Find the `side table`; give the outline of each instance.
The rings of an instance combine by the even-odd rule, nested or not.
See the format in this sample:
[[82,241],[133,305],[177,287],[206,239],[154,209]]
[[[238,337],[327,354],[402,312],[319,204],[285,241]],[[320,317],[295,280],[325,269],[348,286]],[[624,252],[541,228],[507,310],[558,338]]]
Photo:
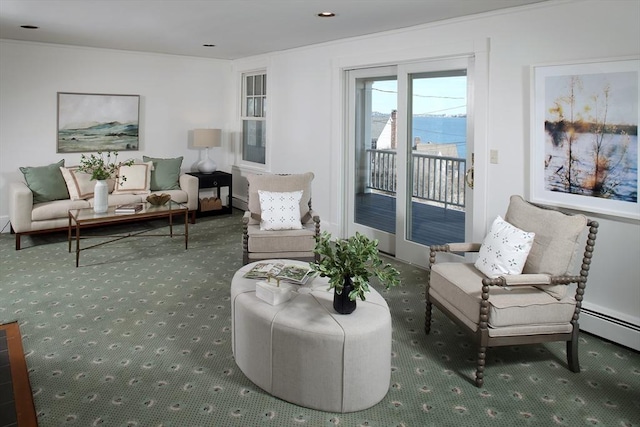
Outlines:
[[[199,189],[210,188],[215,189],[216,198],[199,198],[197,216],[219,215],[232,213],[232,207],[231,203],[232,193],[232,174],[220,171],[216,171],[212,173],[190,172],[187,173],[199,179]],[[226,204],[223,204],[221,198],[221,187],[228,187],[228,200]]]

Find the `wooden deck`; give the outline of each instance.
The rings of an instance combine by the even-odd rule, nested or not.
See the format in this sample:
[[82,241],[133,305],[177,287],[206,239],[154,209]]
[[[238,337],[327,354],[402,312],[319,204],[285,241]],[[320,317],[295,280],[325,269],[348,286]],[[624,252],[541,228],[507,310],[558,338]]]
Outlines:
[[[424,245],[433,245],[464,241],[464,231],[465,213],[460,211],[442,208],[418,202],[413,202],[412,207],[414,214],[414,222],[411,235],[411,240]],[[356,195],[356,222],[360,224],[391,233],[395,233],[395,221],[396,197],[374,193]]]

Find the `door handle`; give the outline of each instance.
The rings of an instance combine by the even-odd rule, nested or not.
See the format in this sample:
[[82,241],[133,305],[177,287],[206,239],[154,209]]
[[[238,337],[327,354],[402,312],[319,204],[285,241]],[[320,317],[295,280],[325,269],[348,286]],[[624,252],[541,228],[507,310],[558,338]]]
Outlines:
[[465,181],[469,188],[473,189],[474,187],[474,168],[473,166],[465,172]]
[[475,156],[473,155],[476,153],[471,153],[471,166],[465,173],[465,181],[469,188],[473,189],[474,187],[474,160]]

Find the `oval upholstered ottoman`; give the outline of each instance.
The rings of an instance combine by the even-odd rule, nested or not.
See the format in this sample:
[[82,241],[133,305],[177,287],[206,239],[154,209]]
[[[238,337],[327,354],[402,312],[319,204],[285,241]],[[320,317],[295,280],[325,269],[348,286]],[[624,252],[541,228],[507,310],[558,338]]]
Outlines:
[[[272,395],[297,405],[329,412],[352,412],[369,408],[383,399],[389,388],[391,368],[391,320],[388,304],[373,288],[365,301],[357,300],[357,310],[348,315],[339,315],[332,307],[333,291],[327,291],[328,279],[317,277],[303,286],[294,285],[294,291],[290,300],[274,306],[257,298],[255,294],[255,280],[242,278],[254,263],[245,266],[236,272],[231,284],[232,330],[232,344],[235,361],[244,374],[255,384]],[[283,260],[287,265],[296,261]]]

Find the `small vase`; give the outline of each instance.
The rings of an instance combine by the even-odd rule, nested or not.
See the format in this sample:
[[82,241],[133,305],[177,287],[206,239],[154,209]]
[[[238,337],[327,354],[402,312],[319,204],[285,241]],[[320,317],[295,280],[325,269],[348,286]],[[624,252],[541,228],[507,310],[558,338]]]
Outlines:
[[334,287],[334,293],[333,306],[336,311],[340,314],[349,314],[353,312],[356,308],[356,300],[350,300],[349,295],[353,289],[353,285],[352,281],[350,277],[346,277],[345,276],[342,291],[339,295]]
[[108,206],[108,185],[106,180],[97,180],[95,185],[94,192],[94,213],[103,213],[107,212]]

